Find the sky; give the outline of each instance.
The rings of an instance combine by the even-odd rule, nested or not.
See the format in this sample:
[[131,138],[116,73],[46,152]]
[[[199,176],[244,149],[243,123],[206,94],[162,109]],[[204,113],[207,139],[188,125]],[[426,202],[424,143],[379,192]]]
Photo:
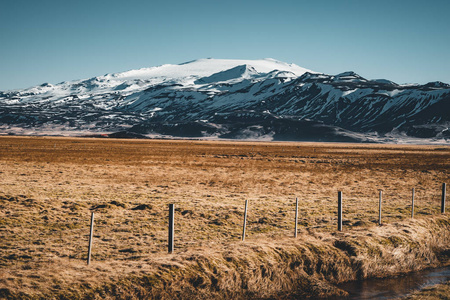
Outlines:
[[368,79],[384,78],[400,83],[426,83],[432,81],[450,82],[450,0],[419,1],[415,0],[326,0],[318,1],[230,0],[226,1],[204,0],[145,0],[71,1],[57,0],[3,0],[0,11],[0,91],[25,88],[46,82],[55,83],[165,64],[177,64],[201,58],[259,59],[272,58],[326,74],[336,74],[351,70]]

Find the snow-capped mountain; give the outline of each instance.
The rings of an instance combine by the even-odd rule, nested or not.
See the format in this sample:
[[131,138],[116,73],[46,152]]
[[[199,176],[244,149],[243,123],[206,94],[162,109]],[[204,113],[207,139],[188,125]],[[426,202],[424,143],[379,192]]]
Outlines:
[[422,85],[400,85],[386,79],[368,80],[353,72],[347,72],[335,75],[326,75],[272,59],[249,60],[201,59],[177,65],[166,65],[106,75],[83,80],[64,82],[53,85],[48,83],[22,90],[0,92],[0,131],[4,133],[59,134],[63,131],[70,134],[87,134],[108,133],[112,136],[141,136],[156,135],[194,137],[241,138],[287,140],[366,141],[400,137],[435,139],[445,143],[450,137],[450,85],[438,81]]

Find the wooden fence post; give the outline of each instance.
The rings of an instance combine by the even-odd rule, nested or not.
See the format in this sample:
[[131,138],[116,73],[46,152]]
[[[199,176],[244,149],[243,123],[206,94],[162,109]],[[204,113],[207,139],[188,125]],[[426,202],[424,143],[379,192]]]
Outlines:
[[379,193],[379,222],[378,220],[379,225],[383,224],[381,223],[381,219],[382,203],[382,190],[380,190]]
[[243,228],[242,239],[243,242],[245,239],[246,228],[247,218],[248,202],[248,200],[245,200],[244,218]]
[[173,253],[174,247],[174,204],[169,204],[169,214],[168,239],[168,253]]
[[414,208],[415,188],[412,188],[412,203],[411,214],[411,218],[414,218]]
[[89,265],[91,260],[91,254],[93,238],[93,234],[94,220],[94,212],[92,212],[91,217],[90,229],[89,242],[88,250],[87,265]]
[[441,208],[441,212],[442,214],[445,213],[445,209],[446,193],[446,183],[443,183],[442,186],[442,191]]
[[342,231],[342,193],[340,190],[338,193],[338,231]]
[[298,225],[298,198],[296,198],[296,202],[295,215],[295,232],[294,237],[297,238],[297,234],[298,230],[297,231]]

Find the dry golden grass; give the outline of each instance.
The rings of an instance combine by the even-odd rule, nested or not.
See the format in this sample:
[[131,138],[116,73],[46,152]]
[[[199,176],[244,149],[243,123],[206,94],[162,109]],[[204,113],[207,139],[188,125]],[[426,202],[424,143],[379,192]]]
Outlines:
[[[155,287],[165,280],[172,283],[177,276],[192,277],[203,258],[208,264],[201,272],[210,272],[214,260],[223,267],[224,253],[239,261],[242,254],[251,250],[254,264],[260,254],[267,261],[274,252],[318,248],[334,251],[355,251],[362,248],[383,252],[377,243],[391,248],[392,256],[406,239],[405,253],[412,243],[429,239],[426,228],[448,226],[448,217],[440,215],[441,182],[450,183],[450,146],[417,146],[293,143],[271,143],[87,139],[63,138],[0,137],[0,286],[5,297],[10,293],[23,296],[54,295],[65,292],[75,297],[82,297],[105,285],[112,285],[109,292],[96,292],[95,297],[103,298],[120,293],[111,289],[142,286],[133,281],[131,285],[121,281],[150,276]],[[360,274],[350,275],[352,271],[347,260],[331,279],[318,271],[313,271],[331,282],[390,273],[422,267],[408,265],[417,257],[402,255],[394,266],[377,266],[375,260],[365,262]],[[170,202],[176,206],[175,254],[167,255],[167,206]],[[95,229],[92,264],[89,268],[85,266],[91,210],[95,212]],[[344,233],[335,233],[337,190],[344,194]],[[244,202],[250,200],[246,243],[240,242]],[[274,284],[265,272],[259,272],[250,289]],[[295,196],[299,198],[299,239],[293,240]],[[377,227],[379,189],[383,190],[383,226]],[[415,220],[410,221],[411,190],[416,189]],[[195,277],[189,286],[181,285],[172,289],[206,288],[207,283],[195,282]],[[448,238],[444,233],[439,240],[431,241],[438,249],[448,247]],[[215,285],[232,293],[225,275]],[[438,264],[441,260],[423,251],[423,261]],[[279,291],[288,290],[289,282],[279,281]],[[122,290],[122,295],[153,295]],[[355,260],[373,256],[369,253],[357,253]],[[235,279],[243,274],[229,267]],[[258,294],[255,290],[253,295],[268,297],[274,293]],[[343,240],[343,245],[332,246],[335,240]],[[408,233],[414,233],[415,239],[409,240]],[[273,265],[280,261],[278,256]]]
[[420,291],[415,292],[401,299],[406,300],[441,300],[450,299],[450,281],[447,281],[446,283],[434,285],[429,287],[427,287]]

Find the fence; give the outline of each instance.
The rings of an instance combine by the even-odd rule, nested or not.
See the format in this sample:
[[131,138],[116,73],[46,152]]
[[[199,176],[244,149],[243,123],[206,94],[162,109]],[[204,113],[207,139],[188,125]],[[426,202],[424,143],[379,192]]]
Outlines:
[[[168,252],[173,254],[175,246],[175,204],[169,204],[168,233]],[[345,200],[342,192],[339,190],[337,197],[337,231],[343,231],[343,228],[345,216],[343,208],[345,207]],[[91,259],[94,223],[94,213],[92,213],[91,218],[87,263],[89,266]],[[245,242],[247,223],[247,219],[249,207],[249,201],[245,200],[243,219],[242,234],[241,240]],[[299,201],[298,196],[295,200],[295,214],[294,223],[294,237],[297,238],[298,234]],[[382,226],[383,204],[383,191],[379,190],[378,209],[378,224]],[[440,209],[441,214],[445,214],[446,196],[446,183],[442,183],[442,187]],[[414,219],[415,201],[415,189],[412,187],[410,215]]]

